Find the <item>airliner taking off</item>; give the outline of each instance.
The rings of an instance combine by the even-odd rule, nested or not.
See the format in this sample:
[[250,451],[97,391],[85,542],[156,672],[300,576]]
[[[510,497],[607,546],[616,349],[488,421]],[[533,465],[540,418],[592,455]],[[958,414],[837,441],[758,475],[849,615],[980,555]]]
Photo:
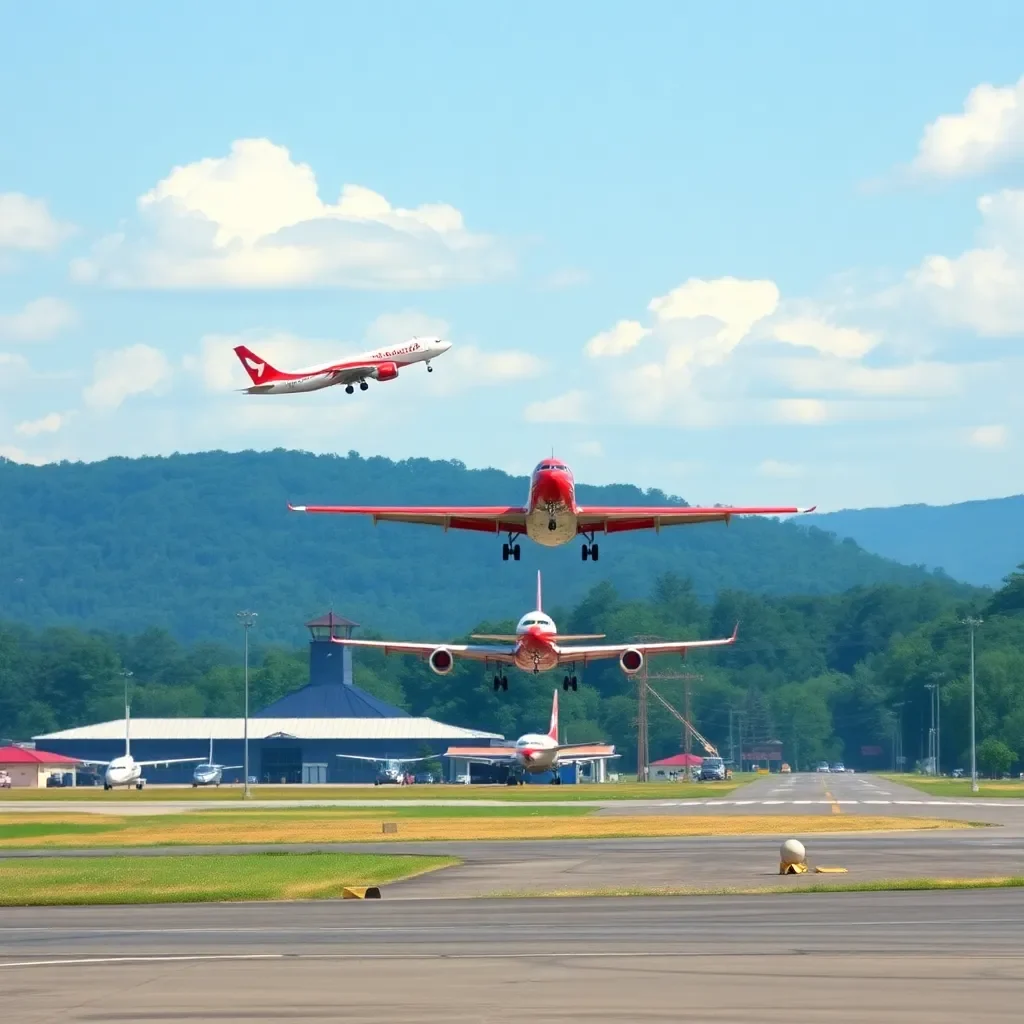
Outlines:
[[367,380],[389,381],[397,377],[400,368],[419,362],[425,362],[428,372],[432,372],[431,360],[449,351],[452,343],[435,337],[411,339],[396,346],[383,348],[348,359],[288,372],[280,371],[242,344],[233,349],[252,380],[252,386],[242,390],[248,394],[288,394],[314,391],[335,385],[344,385],[347,393],[352,394],[356,383],[364,392],[368,387]]
[[594,535],[641,530],[661,531],[662,527],[710,522],[728,522],[736,515],[786,515],[813,512],[815,508],[783,507],[594,506],[582,507],[576,503],[574,478],[568,465],[552,457],[538,464],[532,473],[527,501],[524,506],[465,507],[453,506],[390,507],[358,506],[288,505],[292,511],[370,516],[374,522],[401,522],[508,535],[502,547],[503,560],[520,560],[520,546],[516,541],[523,535],[547,548],[563,545],[581,535],[587,540],[582,546],[582,560],[598,561],[599,548]]
[[195,757],[191,758],[166,759],[136,762],[130,752],[130,709],[126,704],[125,713],[125,754],[116,758],[109,762],[82,759],[82,763],[105,768],[104,779],[104,790],[109,790],[117,786],[132,786],[141,791],[147,781],[141,777],[143,767],[160,766],[181,763],[189,763],[202,762],[202,758]]
[[554,690],[549,730],[547,734],[526,734],[518,738],[514,747],[451,747],[445,752],[444,757],[459,758],[475,763],[511,766],[514,770],[508,784],[514,784],[521,773],[532,774],[552,772],[551,783],[560,784],[558,769],[562,764],[579,764],[620,756],[615,753],[614,746],[596,743],[559,744],[558,691]]
[[[657,654],[684,654],[691,649],[723,646],[735,643],[739,624],[730,638],[710,640],[628,644],[580,645],[579,641],[604,639],[604,635],[559,635],[552,619],[542,611],[541,575],[538,571],[536,609],[520,618],[515,635],[475,634],[471,639],[489,641],[485,644],[444,644],[395,642],[333,637],[331,642],[345,646],[373,648],[388,654],[412,654],[427,658],[431,670],[442,677],[452,671],[456,657],[493,664],[499,669],[493,680],[493,689],[507,691],[508,679],[500,669],[506,664],[534,674],[568,665],[570,670],[563,678],[563,690],[577,690],[576,664],[583,666],[592,661],[618,657],[622,671],[632,676],[642,668],[645,657]],[[574,642],[575,646],[563,646],[567,642]]]

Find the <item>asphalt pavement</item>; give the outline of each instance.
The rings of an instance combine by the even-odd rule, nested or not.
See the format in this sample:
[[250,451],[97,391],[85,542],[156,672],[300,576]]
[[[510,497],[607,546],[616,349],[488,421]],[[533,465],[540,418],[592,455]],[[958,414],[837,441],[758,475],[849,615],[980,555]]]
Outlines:
[[268,1021],[461,1022],[658,1021],[866,1024],[882,1021],[999,1024],[1019,1021],[1024,977],[1024,890],[566,900],[394,901],[0,909],[0,981],[5,1017],[20,1024],[51,1022],[264,1022]]

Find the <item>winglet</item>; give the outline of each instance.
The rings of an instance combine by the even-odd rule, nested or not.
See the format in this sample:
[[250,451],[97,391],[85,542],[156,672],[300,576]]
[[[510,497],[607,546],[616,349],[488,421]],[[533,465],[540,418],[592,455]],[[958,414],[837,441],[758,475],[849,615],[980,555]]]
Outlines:
[[734,631],[731,637],[731,642],[735,642],[737,638],[738,633],[739,623],[737,622],[734,627]]
[[288,510],[296,512],[306,512],[306,506],[302,505],[293,505],[289,503],[288,506]]
[[542,584],[541,571],[538,569],[537,576],[537,586],[536,609],[538,612],[542,611]]
[[805,508],[798,508],[797,511],[798,514],[807,514],[812,513],[816,510],[816,506],[813,506]]

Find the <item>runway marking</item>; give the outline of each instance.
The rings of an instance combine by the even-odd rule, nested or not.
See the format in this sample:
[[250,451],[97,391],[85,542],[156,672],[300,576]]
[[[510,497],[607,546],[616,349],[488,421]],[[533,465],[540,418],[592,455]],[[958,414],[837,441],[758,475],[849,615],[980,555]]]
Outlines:
[[[831,793],[826,788],[826,797],[831,804],[831,812],[833,815],[837,815],[841,813],[841,808]],[[850,802],[856,803],[856,801],[852,801]]]

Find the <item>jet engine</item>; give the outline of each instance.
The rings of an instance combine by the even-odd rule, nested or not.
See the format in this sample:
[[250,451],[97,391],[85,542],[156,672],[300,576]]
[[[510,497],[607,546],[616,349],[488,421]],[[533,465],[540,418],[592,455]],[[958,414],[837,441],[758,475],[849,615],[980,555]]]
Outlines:
[[395,379],[398,375],[398,366],[393,362],[385,362],[378,365],[375,372],[375,376],[378,381],[386,381]]
[[452,669],[454,665],[454,660],[452,654],[447,648],[440,647],[431,652],[429,659],[429,665],[433,672],[439,675],[447,675]]
[[622,671],[628,675],[636,674],[643,666],[643,654],[637,649],[631,648],[624,651],[621,655],[619,660]]

